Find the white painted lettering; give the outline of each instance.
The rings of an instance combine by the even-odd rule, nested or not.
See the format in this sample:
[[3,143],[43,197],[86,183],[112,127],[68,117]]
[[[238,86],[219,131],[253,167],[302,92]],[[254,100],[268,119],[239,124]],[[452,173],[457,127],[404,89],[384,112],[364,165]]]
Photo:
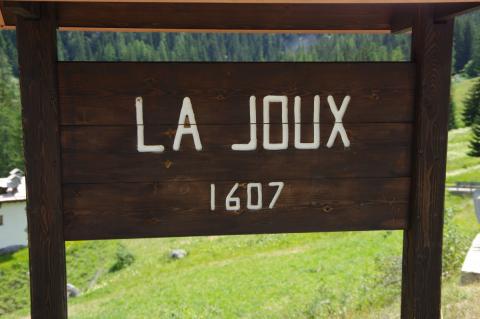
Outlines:
[[[263,145],[264,149],[269,150],[283,150],[288,148],[288,96],[281,96],[269,95],[264,97],[263,102]],[[270,142],[270,103],[281,103],[282,121],[282,141],[279,143],[274,143]]]
[[225,201],[226,210],[229,211],[236,211],[240,210],[240,198],[236,197],[233,196],[236,190],[238,189],[239,183],[236,183],[232,188],[228,194]]
[[284,187],[284,182],[270,182],[268,185],[271,187],[277,187],[277,190],[269,205],[269,209],[272,209],[276,203]]
[[213,211],[215,210],[215,184],[211,184],[210,191],[210,210]]
[[250,119],[250,140],[248,144],[233,144],[232,146],[232,150],[237,151],[249,151],[256,150],[257,146],[257,138],[256,115],[256,98],[255,96],[251,96],[249,101]]
[[333,96],[329,95],[327,99],[331,111],[335,118],[335,122],[329,138],[326,146],[330,149],[333,145],[337,135],[340,134],[343,143],[345,147],[350,147],[350,142],[347,135],[342,123],[343,117],[347,109],[349,103],[351,99],[349,95],[345,96],[339,111],[334,100]]
[[294,106],[294,112],[295,134],[295,148],[300,149],[318,149],[320,146],[320,99],[319,95],[315,95],[314,100],[313,123],[313,142],[309,143],[302,143],[301,140],[301,97],[297,96],[295,97]]
[[145,152],[160,153],[164,152],[164,145],[144,145],[144,134],[143,111],[143,101],[142,97],[137,97],[135,105],[136,107],[136,112],[137,134],[137,152]]
[[[173,149],[175,151],[179,151],[183,135],[188,134],[192,135],[196,150],[201,152],[202,146],[199,134],[196,123],[191,101],[189,97],[184,97],[182,107],[179,118],[178,125],[174,140]],[[187,116],[188,118],[188,124],[187,121]]]
[[[252,210],[258,210],[262,208],[262,187],[261,183],[248,183],[247,186],[247,209]],[[252,204],[252,189],[256,187],[257,193],[257,202],[256,204]]]

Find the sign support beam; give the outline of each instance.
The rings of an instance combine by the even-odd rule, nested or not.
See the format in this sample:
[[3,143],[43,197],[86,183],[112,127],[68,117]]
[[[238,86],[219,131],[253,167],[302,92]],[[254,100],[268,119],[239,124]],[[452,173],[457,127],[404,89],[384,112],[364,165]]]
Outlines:
[[31,297],[31,319],[44,318],[67,318],[65,245],[63,235],[61,184],[61,170],[57,87],[57,60],[56,31],[57,27],[54,4],[31,4],[40,15],[34,18],[18,16],[17,39],[22,107],[25,161],[27,184],[27,215],[28,219]]
[[409,227],[404,234],[403,278],[402,289],[402,318],[428,318],[437,319],[441,317],[442,242],[447,143],[448,105],[449,101],[453,27],[453,21],[439,23],[435,21],[431,6],[426,5],[418,8],[414,21],[412,47],[412,59],[417,68],[416,83],[416,113],[415,134],[416,138],[414,149],[411,208]]

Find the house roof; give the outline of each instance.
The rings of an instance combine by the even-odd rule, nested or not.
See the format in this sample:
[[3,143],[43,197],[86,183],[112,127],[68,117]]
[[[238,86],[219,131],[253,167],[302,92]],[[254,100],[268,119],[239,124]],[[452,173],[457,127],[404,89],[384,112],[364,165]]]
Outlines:
[[27,198],[26,185],[25,180],[25,176],[19,176],[21,182],[14,183],[12,188],[12,181],[11,176],[3,178],[0,178],[0,203],[25,201]]
[[[480,1],[465,0],[461,1],[437,0],[311,0],[207,0],[143,0],[139,2],[125,0],[114,2],[110,0],[78,0],[58,1],[53,0],[56,4],[58,26],[62,30],[86,30],[145,31],[224,31],[297,32],[352,32],[395,32],[409,29],[412,25],[413,18],[419,5],[429,4],[433,7],[435,18],[439,21],[444,21],[480,6]],[[38,14],[33,7],[18,1],[0,1],[0,28],[15,28],[17,15],[31,17]]]

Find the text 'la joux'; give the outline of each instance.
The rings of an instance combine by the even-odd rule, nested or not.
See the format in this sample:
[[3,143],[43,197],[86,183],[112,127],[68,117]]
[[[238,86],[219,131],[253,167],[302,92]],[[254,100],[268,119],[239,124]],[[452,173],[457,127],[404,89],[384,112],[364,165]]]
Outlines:
[[[263,148],[267,150],[284,150],[288,148],[289,129],[288,124],[288,96],[268,95],[263,98]],[[193,140],[196,150],[200,152],[203,148],[200,135],[194,113],[192,103],[189,97],[185,97],[183,101],[173,145],[173,151],[180,151],[182,139],[184,135],[190,135]],[[297,149],[318,149],[320,146],[320,95],[314,96],[313,125],[313,142],[302,142],[301,133],[301,99],[298,95],[294,99],[294,147]],[[326,148],[331,148],[339,135],[344,146],[349,148],[350,142],[342,122],[351,99],[349,95],[345,96],[339,108],[331,94],[327,99],[330,110],[335,120],[333,127],[326,144]],[[142,97],[136,97],[137,146],[138,152],[147,152],[160,153],[165,151],[164,145],[145,145],[144,140],[143,105],[143,101]],[[233,144],[230,148],[234,151],[252,151],[258,148],[257,133],[256,104],[256,96],[251,96],[249,100],[250,124],[250,139],[248,143],[242,144]],[[282,138],[280,142],[271,142],[270,135],[270,103],[281,103],[282,131]]]

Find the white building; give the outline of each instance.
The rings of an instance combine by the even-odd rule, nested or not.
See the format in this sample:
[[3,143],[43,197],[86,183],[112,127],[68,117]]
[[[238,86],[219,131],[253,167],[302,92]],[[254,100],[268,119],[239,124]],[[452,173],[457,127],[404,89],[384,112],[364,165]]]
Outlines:
[[0,249],[2,249],[13,246],[27,246],[27,241],[28,237],[27,232],[26,201],[26,195],[25,178],[22,171],[15,169],[10,172],[9,178],[0,178]]

